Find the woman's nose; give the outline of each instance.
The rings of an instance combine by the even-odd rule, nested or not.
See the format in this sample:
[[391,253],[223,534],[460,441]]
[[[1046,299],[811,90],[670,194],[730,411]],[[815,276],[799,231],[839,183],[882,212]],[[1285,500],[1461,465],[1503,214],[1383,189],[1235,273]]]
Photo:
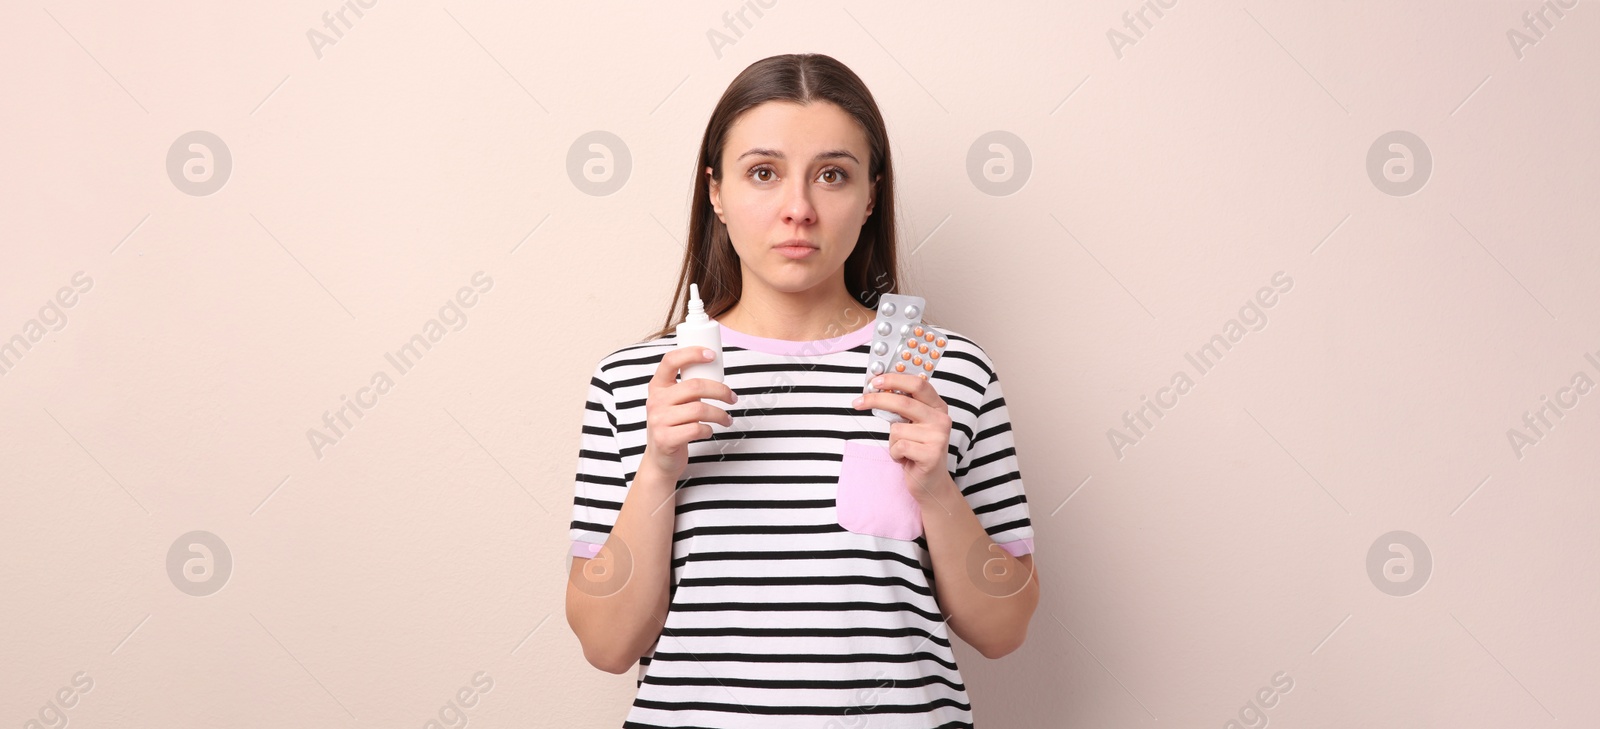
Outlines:
[[810,190],[808,182],[802,179],[785,186],[784,214],[786,223],[795,224],[815,223],[815,211],[810,200]]

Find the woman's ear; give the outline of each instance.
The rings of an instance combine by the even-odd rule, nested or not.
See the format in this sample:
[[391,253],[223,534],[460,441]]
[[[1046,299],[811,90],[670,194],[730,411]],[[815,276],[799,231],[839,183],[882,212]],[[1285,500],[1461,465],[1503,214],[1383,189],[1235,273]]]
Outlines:
[[878,183],[881,178],[881,173],[869,184],[869,199],[865,211],[862,225],[864,226],[866,222],[871,216],[877,199],[876,192]]
[[720,201],[720,183],[713,175],[713,168],[708,165],[705,169],[708,182],[708,186],[709,198],[715,213],[719,219],[725,224],[727,223],[723,217]]

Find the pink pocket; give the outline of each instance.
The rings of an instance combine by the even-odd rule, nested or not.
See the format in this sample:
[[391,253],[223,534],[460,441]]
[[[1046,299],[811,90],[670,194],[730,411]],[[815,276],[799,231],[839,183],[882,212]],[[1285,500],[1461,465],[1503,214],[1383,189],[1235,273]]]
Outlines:
[[892,458],[887,447],[874,441],[846,440],[844,446],[836,496],[836,512],[839,525],[852,532],[902,540],[913,540],[922,534],[921,507],[907,489],[903,466]]

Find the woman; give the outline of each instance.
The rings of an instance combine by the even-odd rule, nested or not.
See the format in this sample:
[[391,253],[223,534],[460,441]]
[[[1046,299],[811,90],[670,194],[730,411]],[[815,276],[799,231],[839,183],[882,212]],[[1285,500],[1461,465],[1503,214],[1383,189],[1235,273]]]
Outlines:
[[[593,373],[583,424],[572,524],[567,616],[591,664],[616,674],[640,663],[636,697],[624,727],[971,727],[973,714],[949,640],[952,631],[987,657],[998,658],[1020,646],[1039,596],[1031,555],[1033,533],[1003,394],[992,361],[972,339],[930,323],[950,344],[930,379],[891,373],[876,393],[861,395],[878,295],[897,292],[892,165],[885,127],[871,94],[852,71],[826,55],[774,56],[751,65],[733,81],[713,112],[699,153],[687,251],[666,325],[652,336],[604,356]],[[688,283],[697,283],[707,314],[720,321],[726,384],[677,375],[709,351],[677,344],[673,324],[684,319]],[[870,409],[894,411],[907,421],[891,424]]]

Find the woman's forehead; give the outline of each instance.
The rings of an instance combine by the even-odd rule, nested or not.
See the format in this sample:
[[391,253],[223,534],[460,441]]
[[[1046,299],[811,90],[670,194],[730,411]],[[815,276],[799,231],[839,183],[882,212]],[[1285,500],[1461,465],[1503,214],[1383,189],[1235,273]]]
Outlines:
[[730,128],[726,146],[731,159],[736,160],[753,151],[760,156],[785,160],[808,162],[819,158],[848,161],[851,156],[864,164],[868,145],[864,132],[854,118],[832,103],[820,102],[802,105],[784,101],[769,101],[745,111]]

